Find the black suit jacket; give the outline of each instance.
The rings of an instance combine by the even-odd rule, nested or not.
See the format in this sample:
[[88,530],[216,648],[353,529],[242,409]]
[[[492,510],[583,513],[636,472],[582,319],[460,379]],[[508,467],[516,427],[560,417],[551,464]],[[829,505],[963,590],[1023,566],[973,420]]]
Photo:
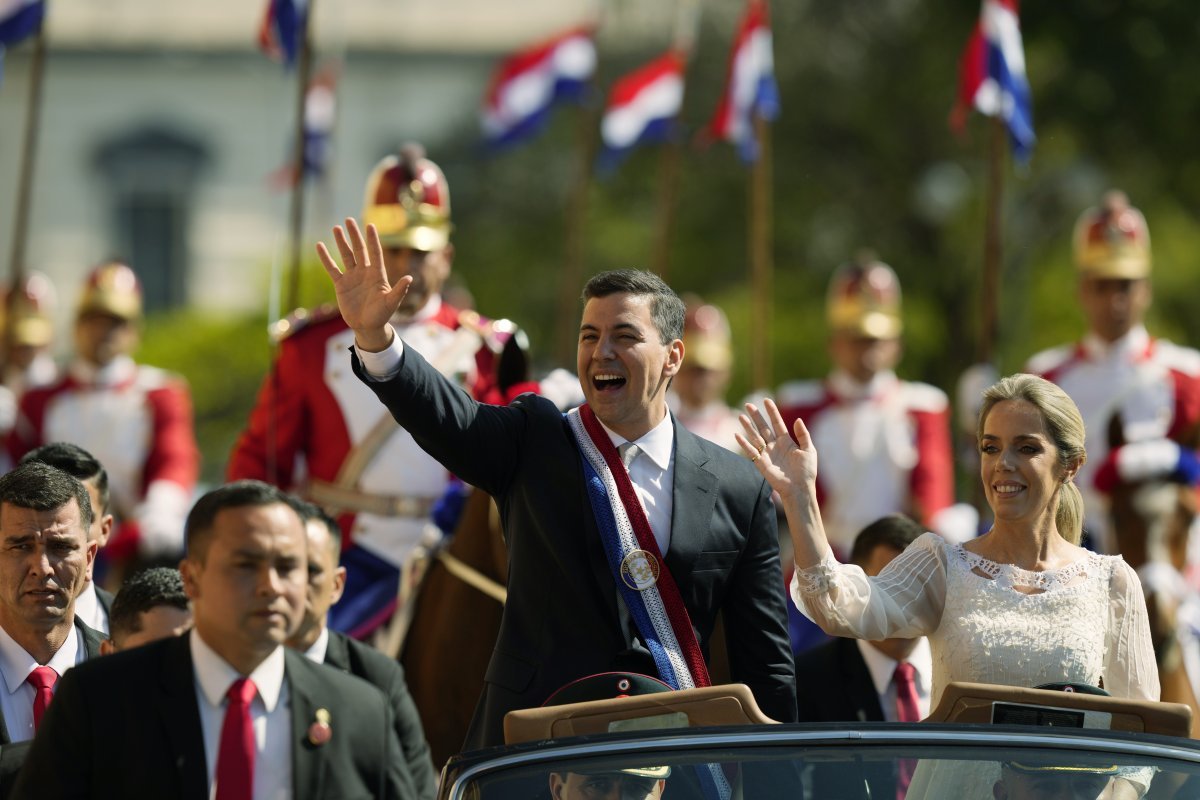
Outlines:
[[114,594],[104,589],[97,585],[95,589],[98,603],[104,613],[106,619],[110,618],[112,604],[115,598]]
[[[206,761],[188,635],[150,643],[75,667],[63,677],[17,781],[12,797],[35,799],[98,797],[170,797],[179,800],[207,800],[209,793]],[[361,680],[308,660],[301,654],[285,650],[285,679],[288,683],[292,738],[292,777],[295,798],[407,798],[411,789],[397,768],[400,756],[387,705],[378,691]],[[319,707],[331,711],[332,738],[322,746],[311,744],[307,732]]]
[[[494,496],[499,508],[509,554],[508,596],[482,696],[467,741],[468,748],[503,743],[502,719],[509,710],[539,706],[554,690],[582,676],[629,666],[621,660],[628,645],[618,617],[617,593],[585,488],[580,454],[568,422],[550,400],[527,393],[508,406],[481,405],[444,378],[413,350],[406,347],[398,375],[386,381],[367,381],[394,416],[425,450],[460,478]],[[732,678],[749,685],[765,714],[785,722],[795,718],[795,691],[774,511],[766,483],[748,461],[694,435],[676,423],[672,531],[666,562],[679,588],[705,658],[717,613],[723,611]],[[352,356],[354,369],[363,377],[357,358]]]
[[[840,637],[795,656],[798,722],[854,722],[885,721],[874,683],[855,639]],[[889,762],[863,765],[860,773],[857,766],[851,775],[844,765],[817,766],[813,768],[813,796],[895,798],[895,767]],[[869,794],[856,794],[847,784],[864,779],[870,790]]]
[[[0,714],[0,800],[10,796],[18,774],[23,764],[31,744],[30,740],[13,744],[1,711]],[[99,657],[102,634],[86,625],[76,617],[74,621],[75,626],[82,632],[86,661]]]
[[324,663],[342,670],[367,681],[384,693],[388,699],[397,736],[415,792],[416,800],[433,800],[437,792],[437,779],[418,711],[406,685],[403,669],[399,662],[389,658],[376,650],[339,632],[330,630]]

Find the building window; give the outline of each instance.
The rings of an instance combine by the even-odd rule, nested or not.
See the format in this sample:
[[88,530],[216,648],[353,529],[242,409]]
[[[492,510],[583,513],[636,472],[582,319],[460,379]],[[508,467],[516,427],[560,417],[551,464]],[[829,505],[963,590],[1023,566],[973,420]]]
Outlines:
[[101,175],[108,202],[112,235],[111,255],[131,265],[143,284],[145,306],[148,312],[169,309],[186,304],[190,264],[189,233],[198,180],[209,159],[207,149],[193,138],[165,128],[144,127],[101,144],[93,161]]

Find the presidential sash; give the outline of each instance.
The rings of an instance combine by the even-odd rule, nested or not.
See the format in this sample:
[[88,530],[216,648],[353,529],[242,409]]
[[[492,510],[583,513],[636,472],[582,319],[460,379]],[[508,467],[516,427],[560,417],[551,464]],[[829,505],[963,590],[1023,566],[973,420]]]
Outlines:
[[[580,449],[588,495],[615,583],[659,672],[660,678],[675,690],[712,685],[705,661],[680,592],[662,556],[643,508],[618,452],[592,410],[586,404],[567,413],[567,418]],[[697,764],[696,772],[706,797],[716,800],[727,800],[731,795],[731,785],[725,769],[716,764]]]

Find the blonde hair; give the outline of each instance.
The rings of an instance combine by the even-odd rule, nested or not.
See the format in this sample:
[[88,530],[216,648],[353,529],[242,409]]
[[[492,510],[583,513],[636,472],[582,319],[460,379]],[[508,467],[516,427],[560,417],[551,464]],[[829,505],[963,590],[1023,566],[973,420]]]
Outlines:
[[[1065,474],[1086,462],[1084,422],[1076,405],[1064,391],[1053,383],[1035,375],[1020,373],[1003,378],[984,392],[978,420],[977,440],[982,441],[986,418],[995,405],[1004,401],[1025,401],[1037,407],[1058,453],[1058,464]],[[1054,520],[1059,534],[1069,542],[1078,545],[1082,537],[1083,499],[1077,486],[1071,480],[1061,483]]]

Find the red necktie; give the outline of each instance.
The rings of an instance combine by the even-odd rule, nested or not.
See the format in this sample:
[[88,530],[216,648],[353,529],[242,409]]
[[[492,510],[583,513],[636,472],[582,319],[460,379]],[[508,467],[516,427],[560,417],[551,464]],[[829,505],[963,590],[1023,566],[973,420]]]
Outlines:
[[[914,679],[915,669],[911,663],[902,662],[897,664],[893,677],[893,682],[896,692],[896,700],[897,722],[920,722],[920,714],[917,692]],[[897,800],[904,800],[915,766],[915,759],[901,759],[898,763],[898,770],[896,794]]]
[[38,666],[27,676],[26,680],[35,689],[35,695],[33,703],[33,716],[35,732],[38,728],[45,713],[53,697],[53,690],[59,676],[55,670],[47,666]]
[[253,794],[256,742],[250,714],[250,705],[257,692],[255,684],[247,678],[239,678],[230,687],[227,693],[228,702],[222,727],[216,766],[216,800],[252,800]]

